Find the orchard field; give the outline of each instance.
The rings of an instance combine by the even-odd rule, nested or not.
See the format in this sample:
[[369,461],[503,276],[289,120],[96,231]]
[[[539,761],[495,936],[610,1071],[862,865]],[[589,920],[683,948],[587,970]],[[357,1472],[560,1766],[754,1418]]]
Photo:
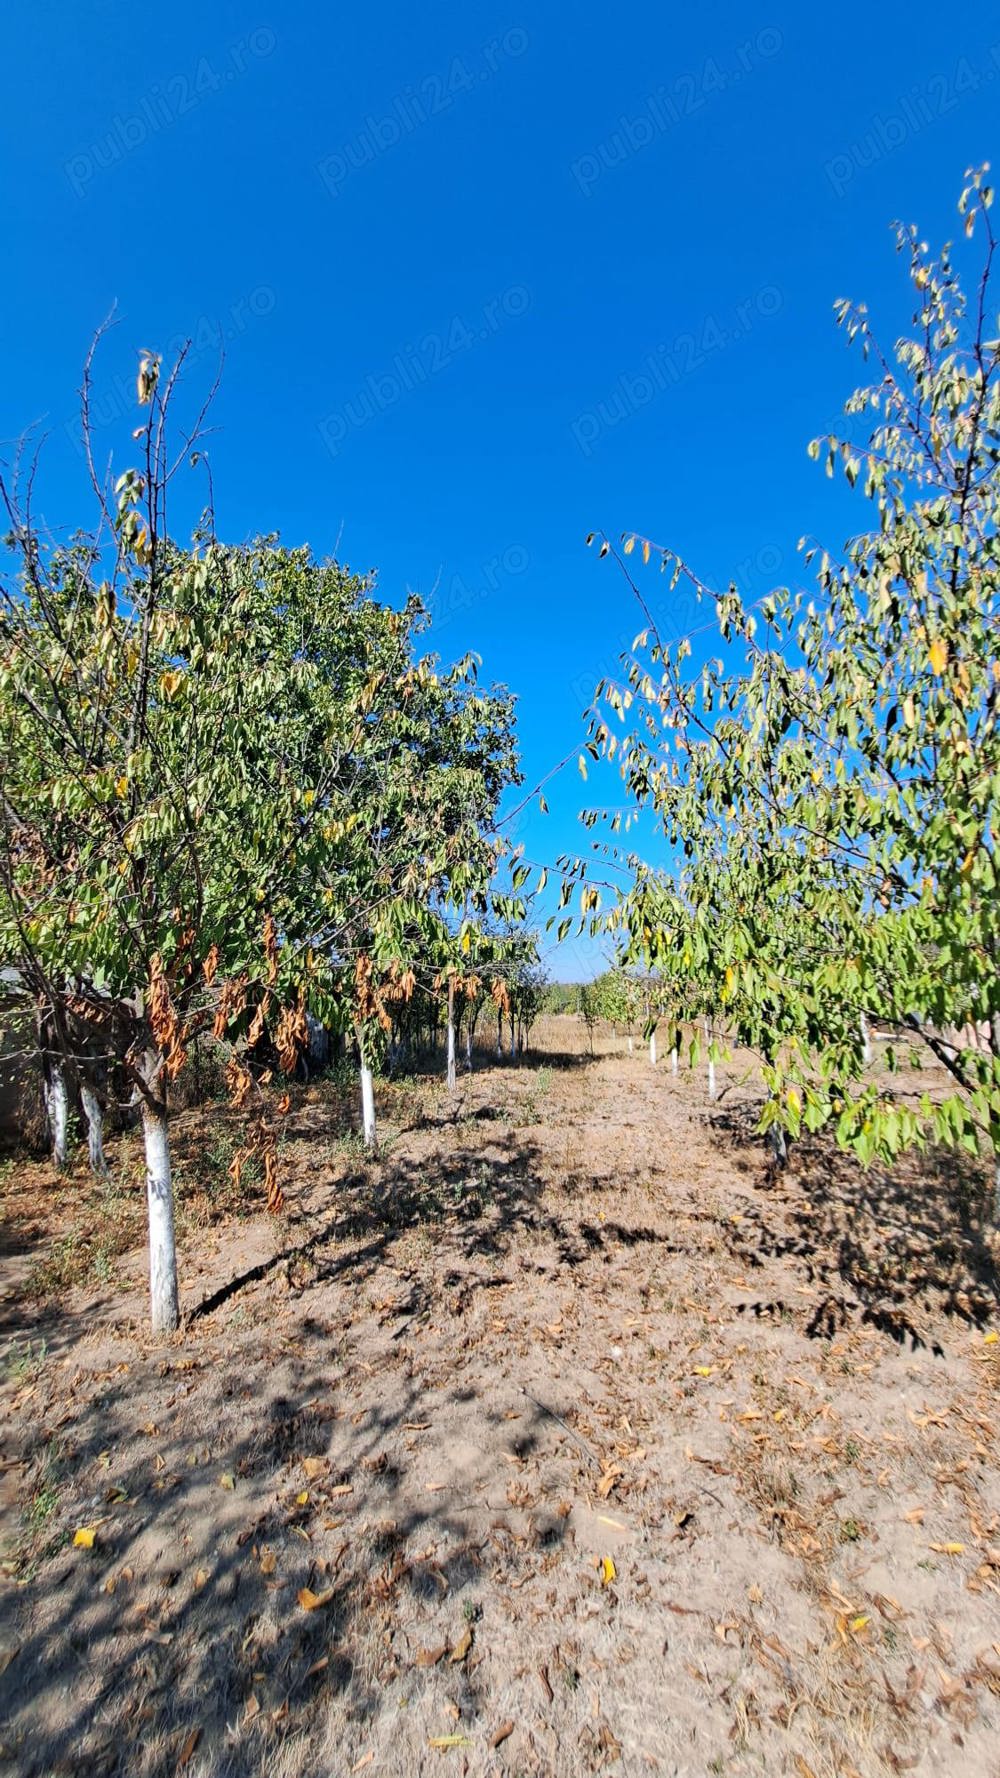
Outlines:
[[[110,1139],[108,1181],[23,1160],[4,1166],[2,1771],[293,1778],[334,1774],[775,1773],[795,1778],[904,1773],[950,1778],[995,1772],[1000,1705],[1000,1482],[997,1477],[997,1256],[989,1168],[940,1151],[865,1172],[823,1136],[803,1139],[780,1172],[760,1135],[757,1074],[738,1049],[718,1064],[716,1101],[706,1099],[704,1069],[676,1074],[604,1023],[543,1017],[518,1062],[482,1050],[449,1094],[440,1067],[380,1086],[381,1146],[374,1156],[359,1141],[354,1089],[331,1077],[293,1088],[281,1140],[284,1212],[265,1216],[255,1186],[236,1191],[226,1166],[240,1140],[239,1115],[221,1101],[174,1113],[182,1329],[167,1338],[149,1334],[143,1164],[137,1132]],[[942,1070],[913,1083],[935,1095],[947,1086]]]

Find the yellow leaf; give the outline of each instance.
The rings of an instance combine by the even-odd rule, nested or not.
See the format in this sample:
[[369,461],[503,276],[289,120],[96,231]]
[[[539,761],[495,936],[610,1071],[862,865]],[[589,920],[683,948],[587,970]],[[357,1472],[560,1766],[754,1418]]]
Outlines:
[[300,1506],[306,1505],[309,1501],[309,1492],[306,1490],[301,1490],[296,1496],[296,1504]]
[[794,1086],[790,1086],[787,1090],[786,1097],[789,1108],[797,1115],[801,1110],[801,1100],[799,1092]]
[[694,1374],[703,1377],[709,1377],[717,1371],[717,1366],[708,1366],[702,1365],[694,1367]]
[[183,682],[184,674],[179,670],[173,670],[162,673],[159,681],[161,690],[168,701],[173,699]]
[[455,1747],[472,1745],[469,1736],[454,1734],[428,1738],[428,1745],[436,1749],[446,1750]]
[[300,1588],[297,1596],[299,1605],[305,1610],[311,1612],[326,1606],[334,1598],[334,1589],[330,1588],[319,1594],[314,1593],[309,1587]]
[[97,1526],[88,1526],[78,1528],[75,1533],[73,1541],[75,1547],[90,1549],[94,1547],[97,1531]]
[[852,1633],[857,1633],[864,1629],[870,1622],[869,1616],[862,1614],[852,1619],[848,1626]]
[[1000,1335],[996,1330],[991,1330],[984,1335],[984,1344],[996,1344],[1000,1339]]
[[950,1541],[943,1543],[931,1543],[928,1547],[937,1553],[942,1553],[952,1555],[959,1555],[964,1553],[965,1547],[963,1543],[955,1541]]
[[606,1555],[601,1560],[600,1568],[602,1585],[607,1586],[613,1583],[617,1577],[617,1572],[615,1564],[612,1558]]
[[624,553],[627,555],[631,554],[634,549],[636,540],[634,536],[630,536],[624,543]]
[[123,775],[116,780],[115,787],[117,796],[122,800],[126,797],[128,790],[128,781],[127,777]]
[[947,645],[942,639],[937,638],[930,644],[929,655],[930,663],[934,672],[939,675],[944,671],[948,657]]
[[643,557],[644,563],[648,565],[650,558],[650,545],[647,539],[643,544]]
[[235,1479],[232,1473],[227,1472],[219,1476],[219,1485],[230,1492],[235,1490]]

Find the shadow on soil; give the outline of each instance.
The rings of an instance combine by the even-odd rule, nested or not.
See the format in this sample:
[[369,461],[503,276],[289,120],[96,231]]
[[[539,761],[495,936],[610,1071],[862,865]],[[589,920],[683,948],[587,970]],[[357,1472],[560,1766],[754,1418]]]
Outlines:
[[[786,1170],[769,1169],[766,1192],[755,1194],[739,1224],[726,1227],[726,1240],[742,1266],[754,1268],[773,1258],[799,1259],[807,1279],[827,1291],[807,1325],[809,1336],[829,1338],[856,1315],[900,1343],[918,1347],[928,1343],[912,1317],[922,1309],[945,1313],[980,1328],[995,1315],[1000,1298],[1000,1273],[991,1195],[981,1166],[954,1151],[936,1150],[903,1158],[891,1173],[875,1165],[865,1172],[830,1141],[811,1137],[793,1145]],[[715,1113],[711,1125],[738,1147],[763,1146],[754,1132],[760,1107],[742,1104]],[[768,1304],[757,1304],[756,1313],[766,1312]]]

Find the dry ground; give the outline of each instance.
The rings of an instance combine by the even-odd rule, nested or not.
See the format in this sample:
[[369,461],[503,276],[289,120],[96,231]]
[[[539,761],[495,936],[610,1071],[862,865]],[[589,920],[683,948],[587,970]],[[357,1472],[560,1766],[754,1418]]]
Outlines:
[[[45,1169],[7,1168],[0,1351],[4,1345],[0,1773],[206,1778],[337,1778],[349,1774],[736,1774],[996,1778],[1000,1771],[1000,1482],[997,1473],[997,1253],[975,1181],[948,1160],[866,1178],[820,1145],[799,1151],[782,1179],[770,1176],[738,1065],[721,1070],[722,1101],[706,1105],[703,1079],[672,1075],[606,1037],[591,1060],[576,1021],[551,1020],[525,1066],[483,1064],[450,1101],[437,1081],[384,1090],[387,1141],[377,1164],[360,1157],[335,1088],[320,1084],[299,1095],[285,1145],[288,1217],[235,1216],[223,1188],[227,1114],[216,1108],[180,1120],[184,1331],[170,1342],[146,1337],[135,1154],[124,1141],[119,1186],[96,1194],[79,1178],[57,1188]],[[195,1164],[215,1143],[215,1174]]]

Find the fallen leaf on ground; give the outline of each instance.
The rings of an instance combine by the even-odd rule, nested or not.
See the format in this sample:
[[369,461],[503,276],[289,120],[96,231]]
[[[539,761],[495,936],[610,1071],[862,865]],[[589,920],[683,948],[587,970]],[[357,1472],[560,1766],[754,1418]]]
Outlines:
[[443,1736],[431,1737],[428,1741],[428,1746],[438,1749],[444,1750],[456,1747],[472,1745],[469,1736],[453,1734]]
[[330,1588],[316,1595],[309,1587],[303,1587],[297,1594],[298,1603],[305,1611],[313,1611],[321,1608],[330,1603],[334,1596],[334,1589]]
[[97,1526],[85,1526],[77,1529],[73,1538],[74,1547],[89,1549],[94,1548],[97,1532]]
[[600,1568],[602,1585],[607,1586],[611,1584],[617,1577],[617,1571],[616,1566],[612,1558],[606,1555],[601,1559]]
[[307,1479],[311,1480],[323,1474],[329,1466],[329,1462],[326,1457],[319,1456],[315,1457],[307,1457],[302,1460],[302,1467]]
[[219,1476],[219,1485],[225,1489],[233,1492],[235,1488],[235,1476],[230,1472],[226,1472]]
[[964,1553],[965,1547],[964,1543],[953,1541],[942,1543],[929,1543],[928,1548],[936,1552],[951,1555],[959,1555]]
[[179,1755],[177,1765],[179,1770],[188,1764],[198,1744],[201,1734],[201,1727],[195,1727],[187,1734]]
[[473,1632],[472,1627],[468,1626],[459,1640],[450,1651],[449,1659],[451,1663],[455,1664],[463,1662],[469,1653],[473,1643]]
[[441,1661],[448,1652],[448,1644],[443,1644],[436,1648],[426,1648],[418,1652],[415,1658],[415,1665],[423,1667],[431,1667]]
[[495,1749],[514,1732],[514,1725],[513,1721],[508,1719],[500,1725],[493,1735],[490,1740],[490,1746]]

